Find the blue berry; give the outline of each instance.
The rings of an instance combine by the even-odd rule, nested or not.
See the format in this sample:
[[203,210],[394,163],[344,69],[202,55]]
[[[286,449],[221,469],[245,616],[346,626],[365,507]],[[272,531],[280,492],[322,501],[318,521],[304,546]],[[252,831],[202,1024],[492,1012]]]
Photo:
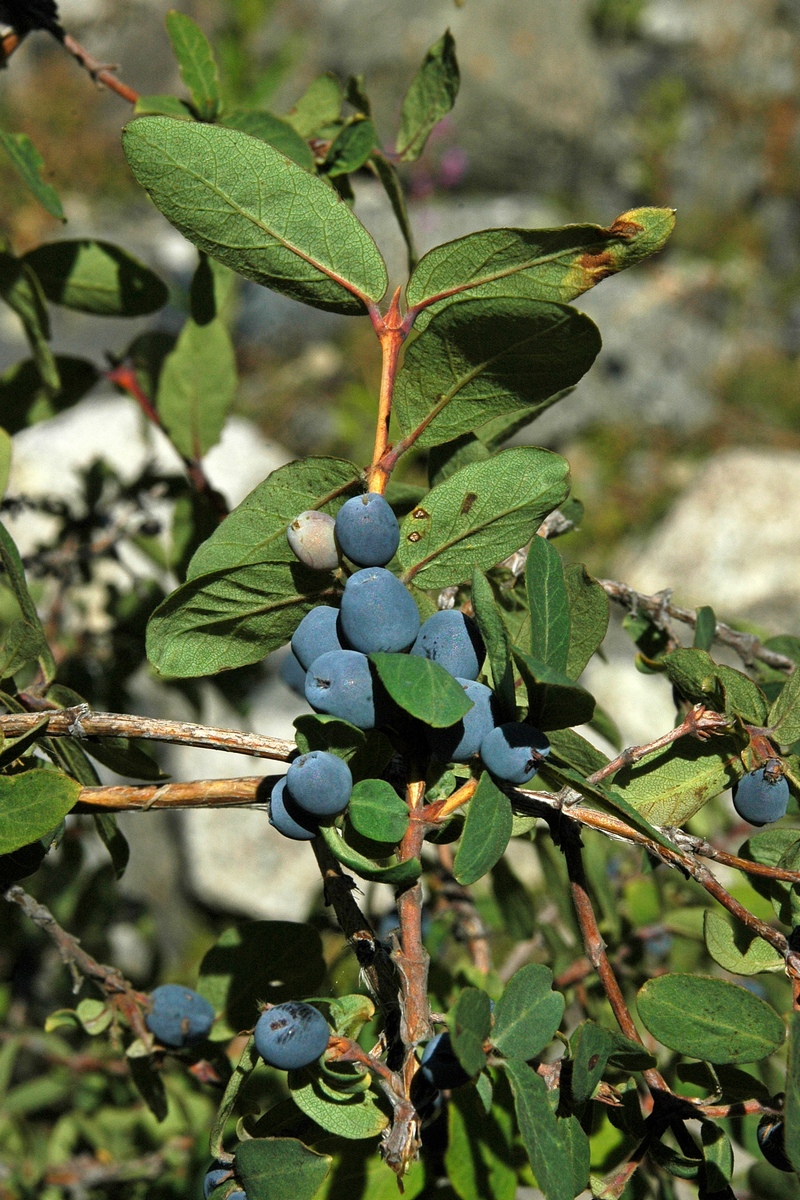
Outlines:
[[292,551],[300,562],[312,569],[330,571],[337,568],[339,561],[334,532],[334,518],[328,514],[313,510],[300,513],[287,528],[287,540]]
[[307,670],[316,658],[330,651],[343,649],[338,630],[338,610],[322,604],[308,612],[299,624],[291,640],[292,652],[303,667]]
[[347,642],[352,648],[365,654],[382,651],[391,653],[404,651],[412,645],[420,628],[419,612],[411,594],[397,577],[382,567],[372,567],[357,572],[348,579],[344,589],[340,609],[340,628]]
[[785,1172],[793,1172],[794,1168],[788,1158],[785,1148],[784,1122],[772,1114],[765,1114],[760,1120],[757,1130],[757,1139],[759,1147],[766,1161],[779,1170]]
[[254,1034],[256,1050],[268,1065],[285,1070],[299,1069],[318,1060],[327,1047],[330,1033],[326,1020],[316,1008],[303,1002],[289,1001],[263,1012],[255,1026]]
[[527,783],[534,776],[542,760],[550,752],[550,743],[543,733],[524,723],[509,722],[496,727],[485,736],[480,747],[480,755],[488,771],[501,780],[515,784]]
[[305,686],[306,670],[291,651],[280,660],[279,675],[283,683],[299,696],[305,698]]
[[398,548],[400,535],[398,523],[390,506],[382,495],[374,492],[350,498],[341,508],[336,516],[335,527],[336,538],[341,549],[350,560],[360,566],[383,566],[392,559]]
[[449,1032],[444,1032],[435,1036],[426,1046],[421,1059],[421,1072],[430,1084],[440,1089],[452,1089],[460,1087],[469,1082],[471,1078],[463,1068],[453,1050]]
[[787,780],[782,774],[773,778],[771,774],[765,772],[765,768],[760,768],[746,775],[735,784],[732,790],[734,808],[741,818],[753,825],[760,826],[776,821],[785,815],[790,795]]
[[316,817],[330,816],[341,812],[347,807],[353,787],[352,775],[346,762],[328,751],[315,750],[300,756],[290,764],[286,777],[286,786],[291,797],[300,808]]
[[476,680],[485,655],[485,648],[476,623],[460,611],[452,609],[436,612],[423,623],[411,650],[411,654],[425,657],[436,662],[456,678]]
[[479,752],[483,740],[495,725],[495,703],[491,689],[485,685],[469,679],[458,678],[468,699],[472,701],[473,706],[460,721],[447,728],[427,729],[428,740],[434,757],[441,762],[465,762]]
[[214,1008],[207,999],[190,989],[172,983],[156,987],[150,995],[151,1008],[145,1017],[145,1025],[154,1035],[160,1044],[173,1048],[181,1048],[191,1046],[203,1041],[211,1030],[215,1016]]
[[209,1200],[210,1195],[217,1186],[224,1182],[226,1182],[232,1178],[232,1168],[215,1163],[207,1172],[203,1181],[203,1194],[204,1200]]
[[321,655],[311,664],[306,677],[305,694],[310,705],[317,711],[335,716],[365,730],[375,728],[379,718],[374,693],[372,675],[369,662],[365,655],[352,650],[336,650]]
[[300,808],[286,792],[286,777],[284,776],[273,787],[270,800],[269,822],[278,832],[292,840],[311,840],[319,833],[318,824],[311,815]]

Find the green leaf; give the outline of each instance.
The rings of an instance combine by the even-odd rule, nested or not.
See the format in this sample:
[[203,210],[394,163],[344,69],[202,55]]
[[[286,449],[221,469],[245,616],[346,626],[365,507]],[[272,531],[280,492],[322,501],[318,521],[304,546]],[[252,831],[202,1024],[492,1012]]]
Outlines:
[[684,738],[629,767],[624,767],[614,775],[611,790],[653,824],[659,826],[681,826],[710,800],[730,787],[744,772],[739,754],[740,744],[734,737],[716,736],[711,742],[701,743],[694,739]]
[[134,116],[161,115],[189,121],[194,119],[190,106],[184,101],[172,95],[160,94],[139,96],[134,108]]
[[106,1002],[93,998],[86,997],[79,1002],[76,1010],[76,1014],[81,1025],[86,1032],[92,1036],[97,1036],[107,1029],[114,1018],[114,1010]]
[[393,700],[405,711],[434,728],[446,728],[461,720],[472,706],[460,683],[439,664],[422,656],[376,652],[368,656],[375,667],[382,683]]
[[347,762],[355,783],[365,779],[375,779],[379,777],[394,753],[391,743],[383,733],[375,730],[363,731],[338,718],[325,714],[304,714],[294,720],[297,747],[301,754],[314,750],[323,750],[331,752]]
[[45,385],[34,360],[28,359],[14,365],[0,376],[0,409],[6,431],[11,435],[29,426],[51,418],[80,400],[98,381],[100,376],[96,366],[87,360],[70,356],[56,355],[55,361],[61,385],[54,393]]
[[394,844],[400,842],[407,828],[409,819],[408,808],[391,784],[382,779],[372,778],[355,783],[347,810],[350,821],[357,832],[373,841]]
[[0,296],[18,316],[22,324],[43,384],[48,391],[55,393],[61,388],[56,360],[49,345],[50,323],[43,292],[37,277],[28,263],[0,251]]
[[697,614],[693,642],[694,647],[709,652],[713,644],[716,630],[716,616],[713,609],[709,606],[702,606],[697,609]]
[[186,14],[173,10],[166,14],[166,27],[179,67],[182,79],[190,95],[192,105],[201,121],[214,121],[220,104],[220,85],[217,67],[211,46],[200,27]]
[[310,172],[314,167],[314,156],[308,144],[297,132],[289,122],[267,111],[247,109],[238,109],[224,114],[221,122],[224,126],[244,132],[269,144],[286,157]]
[[367,118],[356,118],[344,126],[330,144],[321,171],[331,178],[357,171],[364,166],[376,144],[377,134],[373,122]]
[[726,665],[718,665],[716,671],[718,679],[724,690],[725,698],[725,712],[739,716],[744,721],[750,724],[762,726],[767,719],[768,704],[765,695],[759,686],[743,672]]
[[800,1013],[793,1011],[788,1016],[788,1044],[784,1110],[784,1145],[785,1151],[795,1170],[800,1173]]
[[394,391],[394,412],[404,437],[421,426],[425,426],[416,443],[421,447],[433,446],[468,432],[500,416],[526,407],[531,419],[549,404],[549,399],[584,376],[601,348],[600,335],[592,320],[568,306],[514,298],[467,300],[444,308],[407,348]]
[[55,188],[43,179],[42,174],[45,164],[41,155],[29,137],[23,133],[12,134],[0,128],[0,144],[7,154],[20,177],[36,198],[49,213],[60,221],[66,220],[60,199]]
[[706,703],[715,709],[740,716],[745,722],[761,725],[767,720],[767,704],[763,693],[754,681],[743,673],[730,667],[717,665],[706,651],[698,648],[681,648],[663,656],[661,661],[670,680],[687,700]]
[[307,139],[340,119],[343,96],[342,87],[336,76],[331,73],[325,73],[314,80],[287,115],[286,119],[302,138]]
[[562,562],[558,551],[543,537],[536,536],[531,540],[526,563],[525,580],[529,606],[531,626],[530,657],[560,672],[565,672],[570,646],[570,612]]
[[379,866],[346,844],[334,827],[322,825],[320,829],[320,835],[333,855],[345,866],[367,881],[390,884],[400,887],[409,886],[417,881],[421,873],[421,864],[418,857],[386,866]]
[[607,765],[609,760],[604,754],[573,729],[552,731],[548,736],[551,743],[552,756],[581,773],[587,775],[591,774]]
[[54,828],[73,807],[77,801],[81,788],[79,783],[58,771],[46,769],[34,769],[14,775],[0,776],[0,854],[7,854],[28,845]]
[[[800,925],[800,887],[787,881],[773,880],[770,897],[775,913],[780,921],[791,928]],[[777,863],[780,868],[794,872],[800,871],[800,841],[796,841],[784,851]]]
[[743,987],[723,980],[695,975],[669,974],[647,981],[639,991],[637,999],[638,1014],[648,1031],[664,1045],[685,1055],[720,1064],[758,1061],[773,1053],[783,1044],[785,1032],[782,1020],[768,1004]]
[[[190,316],[193,322],[200,326],[206,326],[219,317],[227,326],[233,316],[236,278],[233,272],[222,264],[200,252],[197,267],[192,277],[189,294]],[[158,373],[164,368],[162,363]],[[172,349],[177,342],[175,337]]]
[[516,716],[516,695],[509,637],[504,623],[496,605],[491,586],[485,576],[476,569],[472,577],[471,598],[474,615],[486,648],[492,677],[494,696],[500,707],[503,720],[514,720]]
[[212,1035],[226,1040],[230,1033],[253,1028],[258,1018],[262,1001],[275,1004],[313,994],[322,984],[326,971],[319,934],[311,925],[284,921],[254,921],[227,929],[201,960],[197,989],[213,1006],[216,1012],[224,1013],[228,1029],[216,1023]]
[[[10,435],[4,428],[0,428],[0,501],[3,499],[9,482],[12,456],[12,443]],[[0,672],[0,677],[4,677],[1,671]]]
[[28,590],[23,566],[16,546],[5,527],[0,522],[0,565],[4,574],[3,582],[11,589],[22,613],[22,619],[27,628],[25,635],[25,654],[32,654],[34,641],[36,642],[36,655],[46,682],[50,682],[56,673],[55,663],[33,601]]
[[115,878],[119,879],[123,876],[129,860],[130,852],[128,841],[119,829],[116,817],[114,813],[97,812],[93,814],[95,829],[109,853],[114,871]]
[[249,1200],[312,1200],[327,1176],[333,1160],[330,1156],[319,1154],[311,1150],[298,1140],[290,1138],[253,1138],[238,1144],[235,1155],[235,1169]]
[[638,1043],[596,1024],[592,1021],[585,1021],[577,1028],[570,1041],[573,1066],[571,1080],[572,1100],[577,1106],[589,1099],[600,1080],[608,1064],[629,1072],[644,1070],[656,1066],[656,1059]]
[[495,1008],[492,1044],[507,1058],[528,1060],[541,1052],[550,1041],[558,1028],[564,1009],[564,997],[552,989],[553,977],[551,970],[540,964],[528,964],[512,976]]
[[526,687],[529,705],[528,720],[535,728],[546,731],[565,728],[585,723],[592,718],[595,702],[591,694],[560,671],[512,647],[512,652]]
[[767,942],[757,936],[752,936],[744,926],[738,924],[735,929],[721,914],[707,909],[704,914],[704,935],[707,948],[714,961],[731,973],[746,976],[781,969],[785,966],[783,957]]
[[455,42],[448,29],[443,36],[429,48],[421,66],[407,91],[402,107],[400,129],[396,143],[396,151],[401,161],[408,162],[419,159],[429,135],[438,122],[452,109],[459,89],[460,77],[455,52]]
[[770,709],[767,723],[773,730],[776,740],[783,745],[789,745],[800,738],[800,668],[796,668],[784,685]]
[[165,360],[159,380],[156,407],[170,439],[184,457],[195,460],[204,456],[218,441],[237,388],[237,378],[235,354],[229,333],[221,320],[215,319],[202,326],[189,319],[185,324],[175,347]]
[[549,1102],[546,1084],[527,1063],[509,1058],[503,1065],[512,1087],[520,1134],[536,1179],[536,1183],[546,1200],[574,1200],[572,1171],[564,1170],[568,1155],[561,1136],[559,1123]]
[[41,646],[41,631],[29,625],[23,620],[13,620],[5,630],[0,643],[0,678],[5,679],[12,676],[28,664],[36,662]]
[[517,1193],[517,1173],[515,1169],[513,1152],[510,1144],[512,1137],[510,1114],[498,1105],[486,1112],[474,1088],[462,1088],[454,1091],[447,1106],[448,1122],[448,1143],[445,1155],[445,1168],[448,1180],[460,1200],[484,1200],[487,1196],[495,1200],[514,1200]]
[[564,565],[564,578],[569,608],[570,637],[565,672],[569,678],[577,680],[596,651],[605,639],[610,615],[610,603],[606,592],[598,582],[590,576],[582,564]]
[[140,316],[154,312],[167,303],[168,289],[158,276],[127,251],[108,242],[88,239],[58,241],[42,245],[28,252],[21,260],[33,269],[48,300],[74,310],[101,316]]
[[398,557],[407,581],[412,579],[419,587],[430,589],[454,585],[472,577],[473,570],[491,567],[528,542],[544,517],[566,498],[569,490],[568,464],[560,456],[539,448],[523,447],[504,450],[491,459],[465,467],[436,487],[402,523]]
[[476,435],[469,433],[431,448],[428,455],[428,479],[430,488],[436,486],[462,468],[476,462],[488,460],[491,456],[491,451]]
[[375,1099],[367,1090],[354,1095],[336,1092],[323,1074],[313,1068],[289,1072],[287,1081],[291,1096],[298,1108],[325,1131],[347,1140],[360,1140],[376,1137],[389,1125],[389,1118],[383,1108],[377,1104]]
[[131,123],[123,132],[123,147],[134,174],[167,218],[202,250],[249,278],[301,301],[328,310],[357,316],[383,297],[388,281],[385,265],[371,236],[329,185],[291,161],[265,142],[233,129],[147,116]]
[[311,458],[277,469],[234,510],[196,552],[187,569],[187,582],[157,608],[148,625],[147,650],[151,663],[163,674],[186,677],[210,674],[261,660],[266,653],[287,643],[305,613],[332,595],[334,583],[330,573],[310,570],[298,564],[286,540],[286,529],[297,513],[315,508],[334,514],[345,499],[361,490],[358,468],[338,459]]
[[704,1163],[704,1185],[708,1194],[724,1192],[731,1179],[734,1162],[733,1150],[729,1138],[722,1128],[710,1121],[704,1121],[701,1126]]
[[454,859],[453,874],[457,881],[465,886],[472,884],[489,872],[505,851],[512,833],[512,814],[510,800],[495,784],[488,773],[484,772],[468,807],[462,838]]
[[469,1076],[474,1076],[485,1067],[487,1058],[483,1044],[489,1037],[492,1021],[490,997],[482,989],[469,987],[462,991],[449,1015],[448,1021],[453,1049],[461,1065]]
[[477,298],[502,296],[561,303],[569,302],[605,278],[632,265],[661,249],[675,226],[675,215],[672,209],[640,208],[620,215],[608,230],[595,225],[573,225],[552,229],[535,230],[499,228],[480,231],[433,248],[419,262],[405,291],[409,308],[429,307],[418,317],[414,327],[420,328],[455,295]]

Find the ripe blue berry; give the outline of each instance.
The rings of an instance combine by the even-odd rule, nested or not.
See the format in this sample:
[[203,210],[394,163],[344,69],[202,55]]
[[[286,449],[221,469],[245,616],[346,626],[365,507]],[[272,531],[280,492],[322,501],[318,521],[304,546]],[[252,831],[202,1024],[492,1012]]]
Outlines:
[[307,670],[313,661],[321,655],[330,651],[343,649],[338,632],[338,609],[322,605],[312,609],[300,622],[291,640],[292,651],[302,666]]
[[300,513],[287,528],[287,541],[292,551],[301,563],[313,569],[330,571],[336,569],[339,561],[334,532],[334,518],[328,514],[313,510]]
[[789,788],[786,779],[783,775],[774,776],[762,767],[746,775],[735,784],[732,791],[734,809],[742,819],[756,826],[761,826],[776,821],[785,815],[789,799]]
[[441,762],[465,762],[479,752],[484,738],[495,727],[495,705],[492,690],[485,685],[469,679],[457,678],[473,706],[460,721],[447,728],[427,729],[428,740],[434,757]]
[[414,641],[420,628],[419,612],[410,593],[397,577],[382,567],[371,567],[357,572],[349,578],[345,586],[340,607],[340,628],[347,642],[352,648],[365,654],[380,651],[392,653],[407,650]]
[[311,664],[306,677],[305,694],[310,705],[318,712],[328,713],[365,730],[375,728],[378,722],[379,716],[374,695],[373,679],[369,662],[365,655],[351,650],[337,650],[323,654]]
[[436,612],[423,623],[412,647],[410,653],[436,662],[456,678],[476,680],[485,655],[485,648],[476,623],[460,611],[453,609]]
[[273,787],[270,799],[269,822],[278,832],[292,840],[311,840],[319,833],[318,824],[311,815],[300,808],[286,792],[286,777],[284,776]]
[[509,722],[496,727],[485,736],[480,747],[480,755],[488,771],[501,780],[515,784],[527,783],[535,774],[542,760],[550,752],[550,743],[543,733],[524,723]]
[[291,797],[301,809],[316,817],[330,816],[341,812],[347,807],[353,787],[352,775],[348,766],[342,759],[327,751],[315,750],[300,756],[290,764],[286,777],[286,786]]
[[211,1030],[215,1015],[213,1007],[207,999],[191,989],[172,984],[156,987],[150,995],[151,1008],[145,1017],[145,1025],[154,1035],[160,1044],[174,1048],[188,1047],[203,1041]]
[[784,1122],[772,1114],[765,1114],[760,1120],[757,1130],[757,1139],[759,1147],[766,1161],[779,1170],[785,1172],[793,1172],[794,1168],[788,1158],[785,1148]]
[[306,670],[292,652],[282,658],[279,670],[279,675],[284,684],[301,697],[305,698],[305,686]]
[[399,545],[399,525],[390,506],[382,495],[374,492],[350,498],[341,508],[336,516],[335,527],[336,538],[341,549],[350,560],[360,566],[383,566],[392,559]]
[[461,1065],[453,1050],[449,1032],[444,1032],[435,1036],[426,1046],[421,1059],[421,1072],[432,1085],[440,1089],[452,1089],[460,1087],[469,1082],[471,1078]]
[[285,1070],[298,1069],[318,1060],[327,1047],[330,1033],[326,1020],[316,1008],[303,1002],[289,1001],[263,1012],[255,1026],[254,1034],[256,1050],[268,1065]]

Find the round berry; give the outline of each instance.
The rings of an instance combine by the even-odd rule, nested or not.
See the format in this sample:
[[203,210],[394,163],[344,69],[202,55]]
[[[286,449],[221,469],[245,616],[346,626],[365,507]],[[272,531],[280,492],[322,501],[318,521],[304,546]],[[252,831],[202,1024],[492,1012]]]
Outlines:
[[470,679],[457,678],[473,706],[460,721],[447,728],[428,728],[427,734],[430,747],[435,758],[442,762],[465,762],[479,752],[484,738],[495,726],[495,704],[492,690],[485,685]]
[[390,572],[380,567],[372,567],[357,572],[348,579],[343,592],[340,609],[340,628],[347,642],[352,648],[365,654],[376,652],[401,652],[412,646],[420,627],[420,619],[417,607],[410,593],[399,579]]
[[372,675],[369,662],[365,655],[351,650],[337,650],[323,654],[312,663],[307,673],[305,688],[306,699],[315,711],[330,714],[365,730],[375,728],[378,720]]
[[349,802],[353,784],[351,772],[346,762],[328,751],[315,750],[300,756],[290,764],[286,776],[286,786],[291,797],[300,808],[316,817],[330,816],[342,812]]
[[299,696],[305,698],[305,686],[306,670],[291,651],[280,660],[279,675],[283,683]]
[[736,811],[741,818],[753,825],[760,826],[776,821],[785,815],[790,795],[787,780],[783,775],[771,773],[762,767],[746,775],[735,784],[732,790],[733,804]]
[[497,726],[484,737],[480,747],[480,756],[489,772],[501,780],[515,784],[527,783],[535,774],[541,762],[550,751],[550,743],[543,733],[524,723],[509,722]]
[[263,1012],[255,1026],[254,1034],[256,1050],[268,1065],[285,1070],[299,1069],[318,1060],[327,1047],[330,1033],[326,1020],[316,1008],[303,1002],[289,1001]]
[[292,651],[302,666],[307,670],[313,661],[321,655],[330,651],[343,649],[338,630],[339,610],[322,604],[309,611],[299,624],[291,640]]
[[318,824],[311,815],[299,807],[286,792],[286,777],[284,776],[273,787],[270,799],[269,822],[278,832],[290,839],[300,841],[313,839],[319,832]]
[[462,679],[476,680],[485,656],[485,648],[476,623],[460,611],[453,609],[436,612],[423,623],[412,647],[410,653],[436,662],[452,675]]
[[374,492],[350,498],[340,509],[335,519],[335,533],[340,548],[349,559],[360,566],[383,566],[392,559],[398,548],[400,535],[398,522],[390,506],[382,495]]
[[766,1161],[778,1170],[793,1173],[794,1169],[786,1153],[785,1146],[784,1122],[772,1114],[765,1114],[760,1120],[757,1130],[757,1139],[759,1147]]
[[335,519],[328,514],[314,510],[301,512],[292,522],[287,529],[287,541],[292,551],[300,562],[312,569],[330,571],[337,568],[339,561],[334,531]]
[[426,1046],[421,1059],[421,1072],[430,1083],[439,1089],[452,1089],[460,1087],[469,1082],[471,1078],[464,1069],[454,1052],[449,1032],[444,1032],[435,1036]]
[[195,991],[175,984],[167,984],[156,987],[150,995],[151,1009],[145,1016],[145,1024],[161,1045],[176,1048],[188,1047],[203,1041],[211,1030],[215,1016],[214,1008],[207,999]]

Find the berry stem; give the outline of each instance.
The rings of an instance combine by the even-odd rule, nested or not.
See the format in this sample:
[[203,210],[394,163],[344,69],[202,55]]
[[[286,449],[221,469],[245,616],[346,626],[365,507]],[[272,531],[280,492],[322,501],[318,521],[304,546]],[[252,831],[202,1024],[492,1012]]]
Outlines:
[[394,464],[387,469],[383,462],[387,452],[393,393],[399,362],[399,353],[408,334],[408,329],[400,314],[400,287],[393,295],[389,308],[383,317],[376,308],[369,311],[382,349],[382,368],[378,411],[372,461],[368,474],[368,490],[380,494],[384,493]]

